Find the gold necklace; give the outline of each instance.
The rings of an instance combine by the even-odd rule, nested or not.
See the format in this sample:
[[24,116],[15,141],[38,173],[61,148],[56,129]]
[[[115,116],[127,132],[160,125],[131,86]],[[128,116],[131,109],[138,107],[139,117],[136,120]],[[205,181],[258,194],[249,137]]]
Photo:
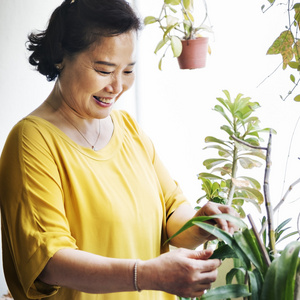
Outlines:
[[64,118],[73,126],[84,139],[90,146],[93,149],[91,150],[97,151],[95,147],[99,139],[101,130],[101,123],[99,119],[99,130],[98,135],[95,142],[93,143],[95,144],[90,143],[88,140],[80,130],[68,119],[64,116],[64,115],[63,113]]
[[[94,144],[90,143],[88,140],[80,130],[66,117],[64,112],[60,111],[60,113],[68,123],[70,123],[78,132],[90,146],[93,149],[91,150],[98,151],[95,148],[96,145],[99,139],[101,131],[101,123],[99,119],[99,130],[97,138]],[[54,108],[50,102],[46,101],[45,101],[52,109],[56,111],[57,109]]]

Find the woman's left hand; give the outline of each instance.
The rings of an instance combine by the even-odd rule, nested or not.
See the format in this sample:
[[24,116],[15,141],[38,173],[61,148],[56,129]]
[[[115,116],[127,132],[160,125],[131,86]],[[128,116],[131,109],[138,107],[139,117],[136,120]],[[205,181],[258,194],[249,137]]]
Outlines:
[[[221,214],[228,214],[232,215],[236,217],[240,217],[238,213],[237,213],[235,209],[227,205],[224,205],[216,203],[210,201],[204,205],[200,210],[198,210],[194,217],[203,216],[209,216]],[[239,229],[238,228],[237,226],[231,222],[223,219],[217,218],[205,222],[214,225],[230,234],[232,234]],[[208,240],[212,240],[216,238],[215,236],[211,235],[207,232],[202,229],[199,228],[200,232],[200,235]]]

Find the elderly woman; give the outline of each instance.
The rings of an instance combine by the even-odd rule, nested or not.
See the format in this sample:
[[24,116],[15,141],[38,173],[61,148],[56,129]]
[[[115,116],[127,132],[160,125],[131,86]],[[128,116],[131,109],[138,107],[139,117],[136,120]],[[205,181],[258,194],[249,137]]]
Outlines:
[[[207,260],[213,252],[191,250],[212,237],[194,226],[171,241],[174,246],[186,248],[168,252],[167,238],[174,234],[187,220],[194,216],[233,212],[226,206],[209,203],[196,213],[188,203],[177,184],[170,176],[160,160],[151,141],[129,114],[124,111],[113,110],[114,104],[126,90],[132,86],[134,80],[135,52],[136,37],[141,26],[138,18],[127,2],[123,0],[65,0],[53,13],[46,30],[29,36],[30,63],[49,80],[56,80],[54,88],[46,100],[35,110],[16,124],[7,139],[0,161],[0,194],[2,222],[4,270],[9,289],[16,300],[31,299],[97,300],[104,299],[175,299],[174,295],[189,296],[201,296],[216,278],[219,260]],[[233,225],[219,219],[218,226],[229,232],[233,231]]]

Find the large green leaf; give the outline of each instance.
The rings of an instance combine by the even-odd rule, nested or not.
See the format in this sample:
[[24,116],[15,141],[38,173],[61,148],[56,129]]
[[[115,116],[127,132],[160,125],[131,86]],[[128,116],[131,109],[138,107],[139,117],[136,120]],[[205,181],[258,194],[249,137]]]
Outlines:
[[267,267],[262,258],[262,256],[257,244],[255,236],[254,236],[248,228],[246,228],[241,232],[237,232],[233,235],[236,241],[240,247],[255,266],[258,268],[260,272],[265,273]]
[[258,280],[262,278],[263,277],[257,277],[255,273],[251,271],[248,271],[249,280],[250,282],[251,300],[260,300],[261,284],[262,283]]
[[[211,234],[227,243],[229,246],[233,248],[236,253],[236,254],[241,261],[242,263],[244,268],[249,269],[251,268],[250,260],[248,258],[245,254],[240,248],[238,244],[236,242],[229,234],[215,226],[203,222],[195,221],[197,220],[191,222],[193,223],[193,224],[203,229]],[[224,216],[222,215],[218,215],[218,217]],[[235,219],[231,219],[235,221],[236,221]],[[245,226],[245,224],[243,221],[242,224],[243,222]]]
[[201,300],[219,300],[227,298],[231,298],[246,297],[251,295],[247,286],[246,285],[232,284],[215,288],[208,291],[201,298]]
[[290,300],[294,299],[295,281],[298,264],[298,259],[300,248],[300,242],[295,241],[288,244],[280,256],[273,260],[271,265],[268,270],[266,274],[261,296],[261,300]]

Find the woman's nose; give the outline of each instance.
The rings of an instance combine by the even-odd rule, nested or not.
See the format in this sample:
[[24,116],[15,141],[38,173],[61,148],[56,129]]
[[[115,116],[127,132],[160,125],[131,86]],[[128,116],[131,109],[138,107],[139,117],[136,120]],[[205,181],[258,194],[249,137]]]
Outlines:
[[123,77],[115,75],[111,77],[111,82],[108,84],[107,89],[110,93],[117,94],[121,92],[123,87],[122,78]]

